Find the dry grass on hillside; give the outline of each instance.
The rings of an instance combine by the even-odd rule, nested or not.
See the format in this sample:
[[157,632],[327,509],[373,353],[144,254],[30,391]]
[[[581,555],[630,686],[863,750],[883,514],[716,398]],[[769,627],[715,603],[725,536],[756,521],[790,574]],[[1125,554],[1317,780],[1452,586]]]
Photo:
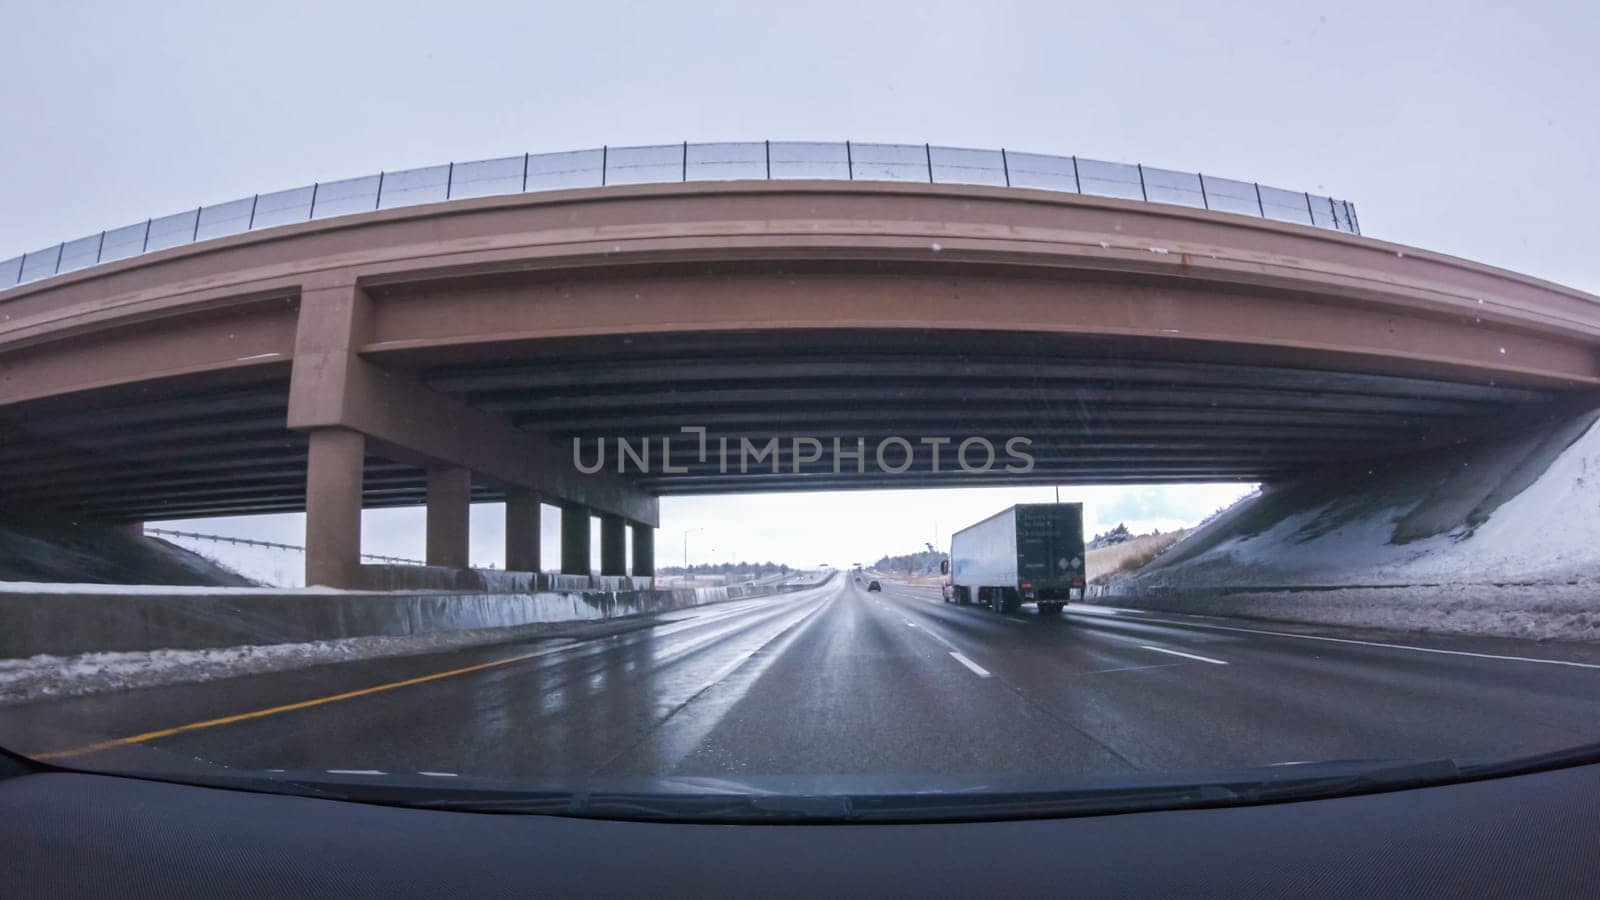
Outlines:
[[1142,535],[1116,545],[1088,550],[1086,556],[1087,574],[1091,583],[1103,583],[1116,573],[1134,571],[1148,563],[1163,551],[1188,533],[1186,529],[1155,535]]
[[[1174,543],[1188,534],[1190,529],[1184,529],[1156,535],[1142,535],[1112,546],[1088,550],[1086,554],[1087,575],[1090,583],[1103,583],[1115,574],[1135,571],[1148,563]],[[923,575],[911,576],[895,573],[887,573],[883,576],[902,583],[937,585],[943,583],[944,575]]]

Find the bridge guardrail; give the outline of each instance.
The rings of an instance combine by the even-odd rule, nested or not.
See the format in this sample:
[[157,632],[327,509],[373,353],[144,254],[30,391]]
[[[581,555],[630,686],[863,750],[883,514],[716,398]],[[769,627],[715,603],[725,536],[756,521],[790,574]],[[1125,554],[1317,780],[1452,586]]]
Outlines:
[[1353,204],[1330,197],[1208,175],[1090,159],[1013,151],[885,143],[767,141],[674,144],[601,148],[495,158],[379,173],[270,192],[200,207],[93,234],[0,261],[0,289],[168,248],[304,221],[456,199],[614,185],[704,181],[809,179],[983,185],[1039,189],[1179,205],[1253,216],[1359,234],[1359,222]]

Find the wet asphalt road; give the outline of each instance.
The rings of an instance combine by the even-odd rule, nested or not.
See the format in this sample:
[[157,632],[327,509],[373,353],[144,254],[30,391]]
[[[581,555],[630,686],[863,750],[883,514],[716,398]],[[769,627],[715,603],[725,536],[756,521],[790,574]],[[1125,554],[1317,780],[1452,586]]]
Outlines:
[[[1327,759],[1506,758],[1600,740],[1600,652],[1593,648],[1372,633],[1073,606],[1059,619],[944,604],[936,588],[886,582],[880,594],[841,574],[818,589],[681,611],[604,637],[557,638],[0,708],[0,745],[34,755],[186,725],[188,730],[58,760],[87,767],[145,767],[171,757],[238,768],[521,777],[656,774],[696,776],[845,775],[1111,775],[1133,771],[1177,773]],[[276,708],[353,692],[352,696],[286,710]]]

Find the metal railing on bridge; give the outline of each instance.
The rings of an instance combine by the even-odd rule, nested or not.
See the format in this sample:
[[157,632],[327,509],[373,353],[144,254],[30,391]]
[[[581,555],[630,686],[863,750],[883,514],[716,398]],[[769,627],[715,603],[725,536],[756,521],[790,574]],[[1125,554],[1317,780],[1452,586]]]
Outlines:
[[293,223],[448,200],[564,189],[672,182],[809,179],[980,185],[1038,189],[1202,208],[1360,234],[1353,204],[1319,195],[1207,175],[1068,156],[929,145],[768,141],[611,147],[480,160],[375,174],[277,191],[196,208],[85,236],[0,262],[0,289],[158,250]]

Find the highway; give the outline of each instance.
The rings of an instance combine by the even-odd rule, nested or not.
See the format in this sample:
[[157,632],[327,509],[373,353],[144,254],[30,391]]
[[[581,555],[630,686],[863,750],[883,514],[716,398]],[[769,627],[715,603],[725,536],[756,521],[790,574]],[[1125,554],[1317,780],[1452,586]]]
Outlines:
[[710,605],[650,619],[574,626],[565,636],[425,655],[322,665],[306,669],[0,708],[0,744],[71,766],[144,767],[175,758],[237,768],[518,778],[605,775],[761,776],[774,775],[1078,776],[1144,772],[1183,773],[1328,759],[1505,758],[1600,740],[1600,649],[1516,641],[1399,635],[1076,606],[1057,619],[944,604],[936,587],[885,582],[878,593],[842,573],[820,587],[774,597]]

